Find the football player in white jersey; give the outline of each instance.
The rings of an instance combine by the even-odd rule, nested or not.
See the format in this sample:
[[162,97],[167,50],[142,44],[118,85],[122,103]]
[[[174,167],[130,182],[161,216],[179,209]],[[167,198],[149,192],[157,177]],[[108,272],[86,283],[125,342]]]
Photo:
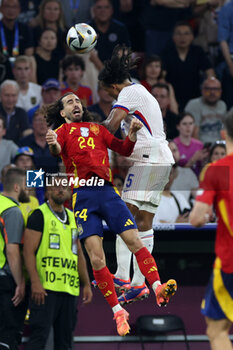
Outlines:
[[[154,216],[160,201],[161,194],[168,180],[171,168],[174,161],[172,154],[168,146],[163,126],[163,120],[160,108],[156,99],[141,84],[132,84],[129,72],[134,64],[131,58],[130,50],[124,46],[117,45],[114,50],[111,59],[105,62],[105,66],[99,75],[99,80],[101,85],[116,101],[107,119],[103,124],[114,134],[120,125],[127,135],[132,118],[137,118],[145,125],[137,134],[137,141],[133,152],[130,158],[133,162],[133,166],[129,170],[125,180],[122,197],[126,203],[136,220],[141,238],[144,244],[151,253],[153,249],[153,231],[152,224]],[[119,235],[116,242],[117,270],[113,277],[116,288],[126,291],[117,299],[123,304],[129,303],[149,296],[149,290],[146,285],[144,276],[141,273],[135,259],[133,260],[134,274],[130,284],[130,275],[131,253],[126,246]]]

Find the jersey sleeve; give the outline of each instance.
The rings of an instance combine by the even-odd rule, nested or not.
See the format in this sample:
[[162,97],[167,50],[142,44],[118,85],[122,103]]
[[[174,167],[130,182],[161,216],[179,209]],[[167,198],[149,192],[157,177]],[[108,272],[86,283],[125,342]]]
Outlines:
[[112,107],[122,109],[128,113],[134,113],[136,109],[137,110],[140,105],[140,96],[137,96],[135,89],[123,89],[119,95],[117,101],[117,103]]
[[200,180],[200,187],[197,193],[195,200],[198,201],[205,203],[209,205],[212,205],[216,196],[217,190],[216,176],[217,177],[216,169],[217,168],[210,165],[206,169]]
[[67,133],[65,129],[66,129],[65,126],[67,124],[62,124],[60,127],[55,130],[55,131],[57,135],[57,140],[61,147],[62,148],[63,148],[67,135]]
[[41,211],[42,210],[37,209],[29,216],[27,224],[27,228],[33,230],[41,232],[43,232],[44,228],[44,222],[43,215]]
[[105,142],[107,147],[115,152],[119,153],[121,155],[126,156],[130,156],[134,148],[135,144],[136,143],[129,140],[128,135],[125,140],[121,140],[117,138],[109,132],[106,128],[102,126],[102,131]]

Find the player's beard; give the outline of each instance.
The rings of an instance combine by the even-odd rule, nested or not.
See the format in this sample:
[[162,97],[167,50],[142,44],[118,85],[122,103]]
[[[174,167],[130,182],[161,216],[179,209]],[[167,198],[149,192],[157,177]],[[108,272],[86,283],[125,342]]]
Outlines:
[[30,202],[29,194],[23,189],[22,188],[19,194],[19,199],[18,197],[19,202],[24,203],[26,203]]
[[83,112],[80,112],[79,116],[78,114],[77,116],[71,113],[67,114],[66,118],[72,122],[81,122],[83,117]]

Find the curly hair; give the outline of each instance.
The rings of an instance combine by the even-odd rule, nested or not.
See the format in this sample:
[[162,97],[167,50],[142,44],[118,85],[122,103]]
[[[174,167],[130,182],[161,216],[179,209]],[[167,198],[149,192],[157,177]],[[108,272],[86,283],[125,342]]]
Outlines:
[[[67,92],[69,93],[64,94],[61,98],[54,103],[43,107],[44,111],[45,118],[48,126],[52,126],[52,129],[56,129],[60,126],[65,123],[65,119],[61,116],[60,112],[64,107],[63,102],[63,98],[74,93],[70,92]],[[82,122],[89,122],[93,121],[93,119],[91,115],[87,109],[82,104],[83,110]]]
[[103,70],[99,74],[98,78],[104,85],[117,84],[121,84],[127,79],[131,80],[129,72],[131,69],[135,68],[136,64],[136,60],[132,60],[132,54],[131,49],[123,45],[118,45],[114,48],[111,59],[104,62],[104,66]]

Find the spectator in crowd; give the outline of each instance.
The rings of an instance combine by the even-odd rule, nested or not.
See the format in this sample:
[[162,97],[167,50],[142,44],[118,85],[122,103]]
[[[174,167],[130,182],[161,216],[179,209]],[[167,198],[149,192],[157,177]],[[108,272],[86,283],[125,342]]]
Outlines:
[[153,225],[159,223],[167,223],[184,222],[188,222],[189,213],[191,209],[190,205],[186,199],[180,191],[172,191],[171,186],[173,182],[177,175],[177,166],[178,165],[174,164],[171,171],[170,175],[169,180],[163,191],[161,196],[161,200],[154,217],[153,221]]
[[145,29],[145,50],[147,55],[156,54],[160,55],[167,45],[169,45],[172,37],[172,31],[175,25],[178,21],[187,20],[191,18],[193,14],[191,4],[194,2],[191,0],[182,0],[178,1],[174,0],[152,0],[148,1],[142,14],[141,20],[144,25]]
[[209,162],[211,163],[220,159],[221,159],[226,156],[226,146],[225,141],[216,141],[215,143],[210,150],[209,158]]
[[139,82],[150,92],[151,92],[152,88],[155,84],[161,83],[165,83],[168,85],[169,89],[169,97],[170,95],[169,102],[169,108],[172,112],[177,114],[178,112],[178,105],[175,96],[174,90],[171,84],[167,83],[164,78],[164,73],[162,67],[162,62],[160,57],[155,55],[154,56],[150,56],[146,58],[143,64],[142,71],[142,77],[144,79]]
[[0,22],[0,30],[1,34],[0,47],[0,51],[5,57],[5,61],[2,74],[2,81],[6,79],[13,79],[12,66],[15,59],[19,54],[32,55],[34,50],[33,48],[34,46],[33,40],[32,33],[29,29],[26,24],[18,23],[17,19],[20,12],[20,7],[19,0],[1,0],[0,12],[2,13],[2,18]]
[[72,92],[78,96],[82,103],[85,107],[93,105],[92,104],[92,92],[90,88],[86,86],[81,85],[80,83],[83,73],[85,70],[85,65],[83,60],[81,57],[74,55],[70,55],[65,57],[62,61],[62,69],[64,77],[64,81],[63,83],[64,87],[62,91],[62,95],[63,95],[68,92]]
[[222,7],[219,13],[218,20],[218,39],[220,46],[225,62],[223,74],[222,78],[223,96],[222,94],[223,99],[226,103],[228,109],[233,106],[233,98],[232,94],[233,84],[233,59],[232,61],[233,53],[233,30],[232,26],[233,16],[233,2],[229,1]]
[[5,136],[6,132],[5,118],[0,114],[0,174],[2,170],[2,169],[13,160],[15,156],[18,149],[18,146],[11,140],[7,140],[3,138]]
[[19,86],[19,92],[17,104],[17,107],[20,107],[27,111],[35,106],[41,102],[41,86],[30,81],[32,73],[32,64],[31,59],[27,56],[17,56],[14,64],[13,71],[14,77]]
[[[26,170],[33,170],[35,169],[34,158],[34,154],[33,150],[29,147],[23,147],[18,149],[14,160],[16,167]],[[39,202],[37,198],[36,197],[36,193],[35,188],[28,189],[29,198],[29,202],[25,203],[20,202],[19,206],[23,215],[25,226],[30,212],[34,210],[39,206]]]
[[[195,198],[197,189],[199,188],[199,184],[197,176],[195,174],[191,168],[183,167],[177,165],[176,170],[177,168],[177,175],[173,181],[170,187],[171,191],[180,192],[185,197],[188,202],[189,204],[191,200]],[[175,142],[170,140],[169,144],[169,148],[171,149],[175,162],[178,163],[180,159],[180,154],[177,146]]]
[[133,52],[142,53],[145,51],[145,33],[144,27],[141,21],[141,14],[144,9],[146,1],[144,0],[112,0],[114,11],[114,18],[125,24],[129,33],[130,40],[131,46]]
[[113,101],[114,99],[105,91],[101,85],[102,84],[98,84],[98,93],[99,99],[98,103],[92,105],[88,107],[88,109],[90,112],[94,112],[99,114],[101,118],[101,121],[104,121],[108,116],[112,108]]
[[96,46],[96,50],[98,51],[98,55],[101,61],[103,62],[111,57],[114,47],[118,44],[126,44],[126,46],[130,46],[129,35],[127,29],[124,24],[119,22],[112,18],[113,14],[113,8],[111,0],[94,0],[93,13],[93,18],[89,23],[95,30],[98,36],[98,40]]
[[[31,284],[30,313],[29,321],[30,335],[27,350],[44,349],[52,326],[54,331],[54,349],[72,349],[72,336],[76,321],[77,298],[79,294],[79,278],[83,284],[83,303],[86,304],[90,303],[92,299],[92,292],[85,259],[79,239],[79,232],[77,228],[73,212],[64,208],[64,202],[71,197],[71,192],[69,186],[64,186],[61,184],[47,187],[47,195],[48,201],[42,205],[30,215],[25,233],[24,244],[24,257],[26,266],[30,276]],[[42,262],[48,258],[49,254],[53,261],[56,262],[56,267]],[[47,278],[47,275],[56,277],[56,282]],[[57,177],[57,180],[64,180],[65,178]],[[66,259],[69,263],[64,264]]]
[[154,85],[153,85],[151,90],[151,94],[155,97],[159,104],[162,113],[164,125],[167,140],[168,139],[172,139],[178,136],[178,131],[176,127],[177,124],[179,120],[179,116],[170,110],[170,92],[169,87],[167,84],[163,83],[158,83]]
[[28,119],[27,114],[22,108],[16,107],[17,99],[18,101],[19,88],[18,84],[13,80],[6,80],[1,84],[0,91],[0,101],[1,99],[0,108],[0,112],[5,119],[6,129],[6,133],[4,137],[13,141],[17,144],[22,137],[29,135],[33,131],[29,127],[29,123]]
[[174,139],[180,153],[180,159],[178,165],[185,167],[190,167],[195,173],[198,176],[203,165],[203,164],[207,159],[209,153],[208,151],[208,147],[204,147],[202,142],[192,137],[195,125],[195,119],[191,114],[187,113],[183,113],[180,117],[179,124],[178,122],[177,128],[179,132],[179,136]]
[[202,181],[204,177],[206,171],[210,163],[216,162],[217,160],[221,159],[226,156],[226,146],[225,141],[216,141],[210,149],[208,161],[204,168],[202,170],[199,177],[200,181]]
[[40,33],[40,37],[38,45],[35,55],[34,55],[36,63],[36,75],[37,83],[41,85],[48,79],[50,78],[59,79],[59,58],[53,55],[54,51],[57,41],[57,37],[55,31],[52,29],[45,29]]
[[27,307],[26,302],[24,302],[25,292],[25,280],[23,275],[22,262],[20,251],[20,247],[22,243],[24,228],[24,223],[22,214],[19,208],[19,201],[24,202],[28,201],[28,194],[25,188],[26,180],[25,171],[16,167],[8,169],[3,179],[3,192],[0,196],[1,234],[0,237],[1,242],[0,263],[0,314],[1,318],[0,327],[0,349],[18,349],[18,341],[19,333],[22,329]]
[[37,105],[28,111],[28,115],[30,123],[32,122],[32,120],[33,116],[36,111],[37,110],[44,105],[47,105],[53,103],[60,98],[61,94],[61,90],[59,81],[55,79],[49,79],[45,81],[46,82],[42,85],[41,98],[41,103]]
[[221,94],[222,90],[220,81],[214,77],[210,77],[203,82],[201,91],[202,95],[200,97],[190,100],[185,107],[185,112],[190,113],[194,116],[195,120],[195,128],[194,135],[204,143],[210,142],[211,144],[217,140],[221,139],[221,131],[223,128],[224,116],[226,112],[226,106],[225,102],[221,100]]
[[94,3],[94,0],[84,0],[74,1],[60,0],[63,9],[66,26],[69,28],[70,27],[77,23],[87,23],[91,18],[91,12],[90,10]]
[[175,91],[175,95],[179,106],[179,110],[182,112],[186,104],[191,98],[198,97],[200,93],[201,73],[204,72],[208,77],[216,75],[207,56],[201,47],[193,45],[192,42],[194,37],[192,28],[189,23],[184,22],[180,22],[175,25],[173,33],[173,45],[165,50],[162,55],[162,60],[164,64],[165,71],[167,72],[166,78],[173,86]]
[[34,153],[35,167],[38,169],[42,168],[46,172],[50,173],[54,173],[58,172],[59,168],[58,163],[59,165],[59,158],[51,156],[48,145],[47,144],[45,138],[48,129],[44,115],[43,110],[39,109],[35,112],[32,122],[33,133],[30,135],[22,139],[20,143],[20,147],[27,146],[32,149]]
[[37,20],[37,25],[34,29],[34,34],[35,46],[39,45],[41,38],[41,33],[46,29],[52,29],[56,34],[57,39],[55,49],[53,53],[57,60],[61,60],[65,56],[66,50],[66,30],[65,26],[63,10],[61,4],[59,0],[42,0],[40,7],[39,14]]
[[19,0],[20,2],[20,6],[21,10],[19,15],[18,17],[18,21],[22,23],[25,23],[30,25],[35,19],[38,14],[39,9],[39,5],[41,1],[42,0],[33,0],[27,1],[23,0]]

